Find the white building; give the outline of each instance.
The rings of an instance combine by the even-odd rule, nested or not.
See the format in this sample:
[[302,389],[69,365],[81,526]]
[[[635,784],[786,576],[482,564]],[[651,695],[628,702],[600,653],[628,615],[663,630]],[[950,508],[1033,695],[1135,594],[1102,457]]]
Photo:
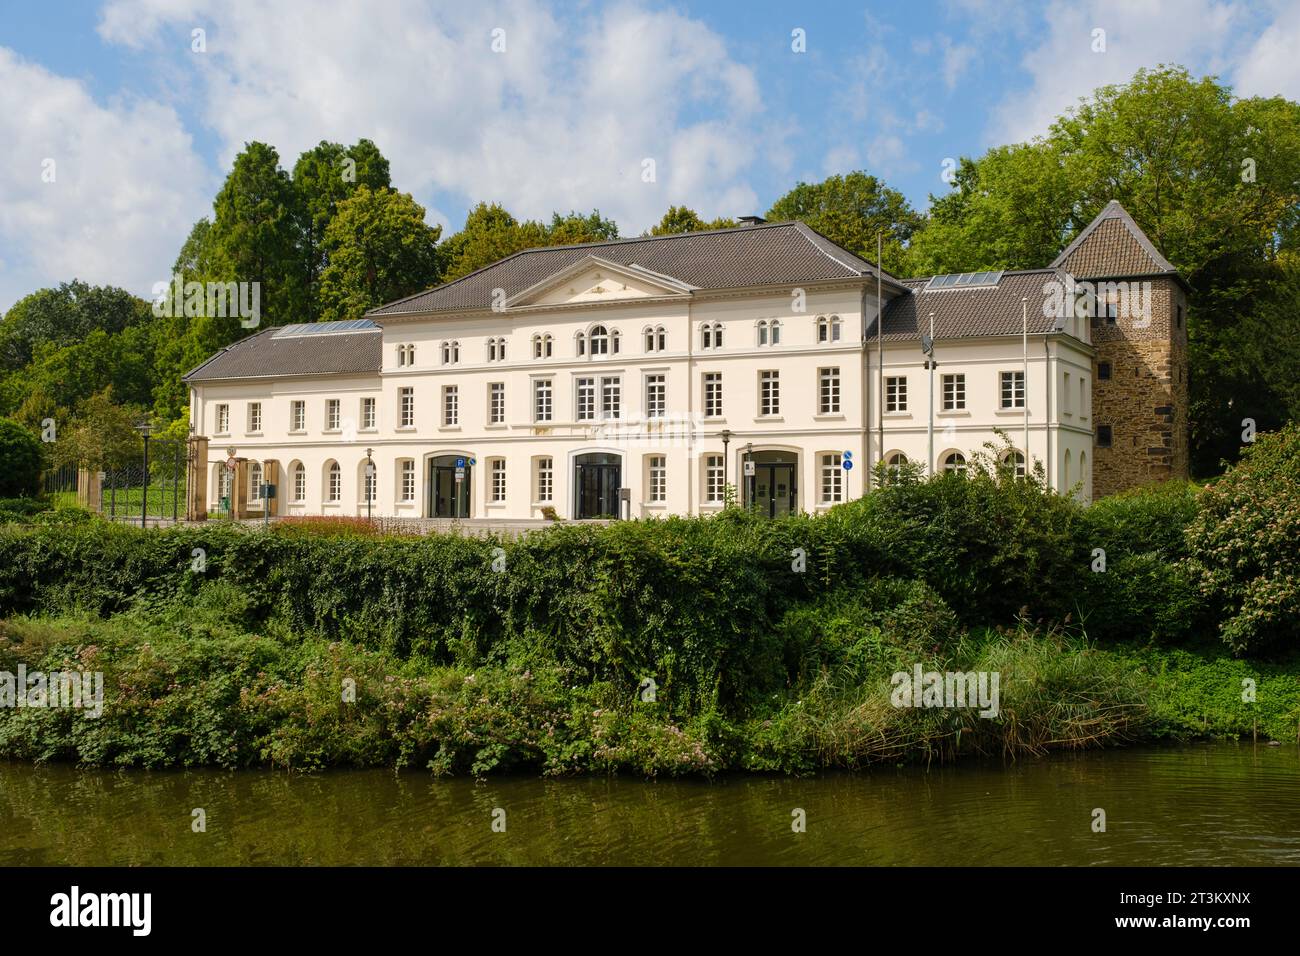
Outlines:
[[[799,223],[757,223],[731,229],[527,250],[443,286],[373,310],[362,320],[271,328],[233,344],[189,373],[192,424],[204,450],[206,506],[215,510],[234,484],[236,511],[255,515],[267,503],[275,514],[534,519],[710,513],[722,507],[730,484],[740,499],[770,514],[819,510],[862,495],[871,467],[883,457],[958,468],[1002,428],[1022,451],[1043,462],[1053,488],[1090,496],[1094,435],[1091,395],[1095,356],[1088,319],[1044,317],[1045,287],[1069,279],[1061,269],[899,281]],[[933,316],[935,332],[933,391],[920,338]],[[278,487],[274,501],[263,502],[260,488],[268,479]],[[876,330],[878,289],[884,303],[884,335]],[[885,386],[882,417],[880,371],[882,337]],[[934,402],[933,456],[930,452],[930,396]]]

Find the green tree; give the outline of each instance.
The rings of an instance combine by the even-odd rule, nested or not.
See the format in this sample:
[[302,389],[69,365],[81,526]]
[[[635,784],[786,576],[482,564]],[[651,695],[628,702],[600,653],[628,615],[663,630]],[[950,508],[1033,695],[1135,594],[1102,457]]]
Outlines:
[[650,229],[649,234],[654,236],[676,234],[734,227],[738,224],[734,220],[721,217],[707,223],[693,210],[685,206],[671,206],[660,222]]
[[834,175],[819,183],[800,183],[774,203],[766,215],[766,219],[780,221],[799,220],[849,251],[869,261],[876,260],[877,234],[883,234],[883,265],[887,272],[903,269],[906,245],[923,223],[923,217],[912,208],[904,196],[875,177],[862,172],[852,172],[846,175]]
[[96,286],[74,279],[55,288],[42,289],[22,298],[11,307],[0,322],[0,372],[13,372],[31,363],[40,347],[50,345],[58,347],[77,342],[95,330],[116,333],[132,326],[148,322],[151,318],[150,304],[119,288],[108,286]]
[[325,240],[326,231],[340,204],[363,186],[376,190],[391,188],[390,164],[372,141],[363,138],[350,147],[326,141],[301,154],[293,169],[292,181],[297,203],[304,281],[308,292],[307,321],[314,320],[319,313],[319,280],[328,264]]
[[590,214],[585,216],[572,211],[566,216],[555,213],[546,232],[546,243],[552,245],[563,245],[619,239],[618,227],[614,221],[602,217],[597,209]]
[[53,445],[53,458],[56,465],[75,465],[98,469],[116,467],[138,460],[141,454],[141,439],[135,425],[144,417],[143,409],[138,406],[115,403],[112,387],[95,393],[80,403],[70,423],[58,433],[57,440]]
[[468,215],[464,227],[445,241],[439,250],[445,264],[443,275],[444,281],[451,281],[524,249],[546,245],[546,229],[538,222],[521,223],[500,205],[480,202]]
[[424,210],[411,196],[388,189],[373,190],[362,185],[352,197],[341,202],[325,233],[324,241],[329,263],[320,279],[321,315],[323,319],[355,318],[370,308],[438,284],[437,243],[442,227],[425,225]]
[[44,456],[42,444],[37,436],[17,422],[6,418],[0,418],[0,497],[30,497],[40,493],[40,478],[44,462]]
[[[932,198],[930,218],[908,250],[908,274],[928,274],[986,268],[1041,268],[1112,199],[1117,199],[1192,286],[1188,319],[1194,472],[1212,473],[1220,458],[1236,456],[1243,416],[1274,424],[1288,404],[1286,375],[1300,340],[1285,288],[1283,259],[1294,254],[1300,210],[1300,105],[1281,98],[1238,99],[1213,77],[1195,78],[1178,66],[1139,71],[1129,83],[1103,87],[1053,124],[1046,136],[1027,144],[997,147],[978,159],[962,159],[952,192]],[[1254,315],[1273,317],[1271,329]]]
[[277,150],[267,144],[252,142],[236,158],[232,169],[215,200],[212,239],[222,265],[222,279],[260,284],[261,325],[279,325],[302,317],[306,309],[306,287],[300,265],[299,218],[296,214],[297,200],[289,175],[280,167]]

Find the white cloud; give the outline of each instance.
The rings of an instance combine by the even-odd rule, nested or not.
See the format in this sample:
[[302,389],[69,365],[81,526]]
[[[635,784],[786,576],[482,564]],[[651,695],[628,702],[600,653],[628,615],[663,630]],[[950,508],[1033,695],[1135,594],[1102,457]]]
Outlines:
[[1282,95],[1293,100],[1300,100],[1300,22],[1300,5],[1279,5],[1277,19],[1267,26],[1244,55],[1233,77],[1235,93],[1241,97]]
[[[1093,0],[1079,4],[1055,1],[1044,12],[1041,31],[1021,62],[1031,79],[1029,89],[1011,90],[992,119],[987,138],[991,143],[1020,142],[1045,133],[1053,120],[1101,85],[1127,82],[1139,68],[1178,63],[1201,72],[1221,73],[1238,60],[1243,32],[1257,22],[1240,3],[1217,0]],[[1106,52],[1093,52],[1093,30],[1105,30]]]
[[[111,283],[145,295],[155,281],[164,280],[190,227],[209,205],[213,185],[175,111],[155,101],[134,99],[97,103],[80,81],[56,75],[0,46],[0,172],[0,306],[0,311],[36,288],[77,278],[94,283]],[[53,182],[45,182],[44,171],[52,170]]]
[[[159,0],[113,0],[99,25],[103,38],[133,46],[179,44],[196,21],[208,24],[207,53],[192,59],[201,76],[203,118],[220,137],[223,168],[249,139],[275,144],[285,164],[322,139],[348,142],[371,137],[391,161],[394,183],[427,202],[438,192],[502,202],[517,215],[540,218],[556,211],[600,209],[630,235],[657,221],[670,202],[688,202],[703,216],[749,212],[755,200],[745,175],[756,158],[754,134],[762,103],[752,70],[730,58],[723,41],[703,24],[675,12],[651,12],[630,4],[554,17],[549,8],[531,0],[502,0],[484,5],[395,3],[377,4],[192,0],[180,15],[170,16]],[[655,159],[656,182],[642,182],[642,161]],[[505,53],[492,52],[495,29],[504,30]]]

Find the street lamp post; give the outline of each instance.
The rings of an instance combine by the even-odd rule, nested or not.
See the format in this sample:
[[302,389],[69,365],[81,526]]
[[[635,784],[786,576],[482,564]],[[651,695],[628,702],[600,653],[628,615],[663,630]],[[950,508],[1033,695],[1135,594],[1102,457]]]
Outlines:
[[926,470],[926,476],[932,476],[934,472],[934,372],[936,365],[934,358],[934,314],[932,310],[929,314],[929,334],[922,337],[922,347],[926,357],[925,366],[929,374],[929,393],[927,433],[928,439],[928,456]]
[[728,482],[728,461],[729,455],[728,448],[732,433],[729,429],[722,429],[721,435],[724,451],[724,486],[723,490],[724,496],[724,505],[725,507]]
[[143,478],[141,524],[142,528],[146,527],[147,517],[147,502],[149,482],[149,441],[152,429],[151,423],[146,419],[138,423],[135,427],[141,434],[143,438]]
[[374,476],[374,466],[372,458],[373,448],[366,448],[367,462],[366,475],[367,473],[366,489],[367,517],[368,524],[372,522],[372,504],[375,483]]

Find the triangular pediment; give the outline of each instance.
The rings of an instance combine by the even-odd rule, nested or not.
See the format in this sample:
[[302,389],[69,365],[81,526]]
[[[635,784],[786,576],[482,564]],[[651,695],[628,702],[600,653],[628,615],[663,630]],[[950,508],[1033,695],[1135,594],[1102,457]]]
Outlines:
[[689,295],[695,288],[672,277],[653,272],[633,264],[623,265],[590,254],[506,300],[506,309],[530,306],[561,305]]

